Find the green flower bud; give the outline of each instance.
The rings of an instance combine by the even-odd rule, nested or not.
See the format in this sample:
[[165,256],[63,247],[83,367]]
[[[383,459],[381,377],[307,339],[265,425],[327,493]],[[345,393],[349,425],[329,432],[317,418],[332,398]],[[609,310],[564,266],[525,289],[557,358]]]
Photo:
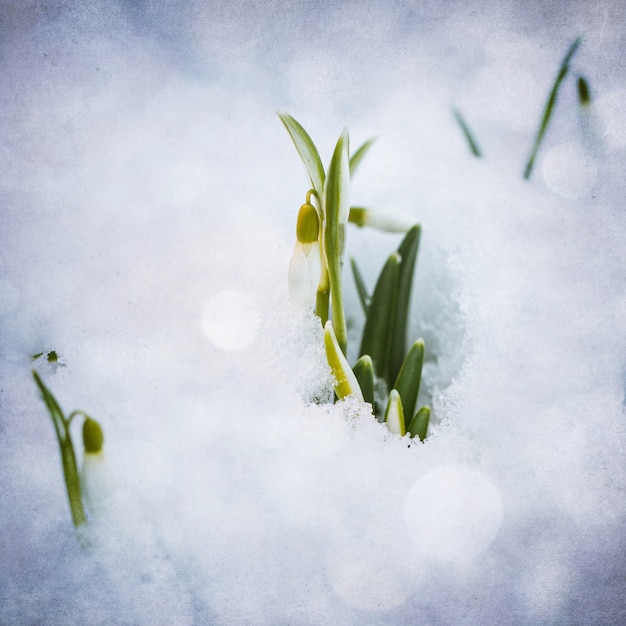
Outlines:
[[583,76],[579,76],[577,82],[579,101],[582,106],[586,106],[590,105],[591,101],[591,96],[589,86],[587,81]]
[[83,424],[83,440],[85,452],[93,454],[100,452],[102,448],[104,438],[102,429],[97,421],[88,417]]
[[319,223],[319,218],[315,207],[309,203],[305,203],[300,207],[297,221],[296,232],[297,240],[302,243],[312,243],[318,241],[320,224]]

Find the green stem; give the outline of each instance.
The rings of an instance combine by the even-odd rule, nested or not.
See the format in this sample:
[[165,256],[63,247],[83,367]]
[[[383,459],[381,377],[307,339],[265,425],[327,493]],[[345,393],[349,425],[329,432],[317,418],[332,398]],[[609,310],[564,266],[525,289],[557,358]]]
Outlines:
[[86,523],[86,517],[82,503],[79,473],[78,472],[75,453],[69,428],[71,420],[76,414],[83,414],[79,411],[74,411],[67,420],[53,395],[45,385],[35,370],[32,370],[33,377],[41,393],[43,401],[46,405],[54,426],[60,450],[65,482],[69,503],[74,525],[78,527]]
[[318,289],[316,297],[316,314],[320,319],[323,327],[324,326],[329,317],[329,307],[330,293],[329,289],[321,290]]

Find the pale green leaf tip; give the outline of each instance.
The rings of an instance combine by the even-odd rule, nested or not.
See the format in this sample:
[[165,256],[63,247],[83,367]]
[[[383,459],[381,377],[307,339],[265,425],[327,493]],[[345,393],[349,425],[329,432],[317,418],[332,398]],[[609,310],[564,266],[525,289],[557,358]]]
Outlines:
[[350,395],[354,396],[363,402],[363,394],[357,379],[353,371],[350,367],[339,345],[333,326],[332,321],[328,320],[324,327],[324,338],[327,360],[330,366],[336,381],[334,386],[336,395],[341,399]]
[[390,432],[404,436],[406,433],[406,429],[404,417],[404,413],[401,398],[399,393],[395,388],[390,393],[385,413],[385,422]]

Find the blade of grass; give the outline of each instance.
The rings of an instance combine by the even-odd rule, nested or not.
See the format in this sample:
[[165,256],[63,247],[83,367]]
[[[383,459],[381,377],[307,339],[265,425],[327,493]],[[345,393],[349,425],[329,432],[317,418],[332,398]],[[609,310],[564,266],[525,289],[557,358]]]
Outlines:
[[311,183],[319,198],[322,198],[325,176],[324,169],[317,148],[306,131],[297,120],[287,113],[279,113],[278,115],[290,135],[293,142],[307,170]]
[[375,140],[375,138],[371,138],[363,143],[353,154],[350,159],[350,177],[354,176],[355,173],[362,161],[364,157],[371,147]]
[[474,156],[478,158],[482,157],[482,153],[475,139],[473,134],[469,128],[465,120],[458,109],[453,108],[453,114],[463,133],[471,152]]
[[559,89],[569,70],[569,64],[573,56],[581,43],[581,39],[579,36],[570,46],[560,66],[556,79],[550,92],[530,155],[524,171],[524,179],[528,180],[531,175],[537,155],[545,134],[553,112],[557,99]]

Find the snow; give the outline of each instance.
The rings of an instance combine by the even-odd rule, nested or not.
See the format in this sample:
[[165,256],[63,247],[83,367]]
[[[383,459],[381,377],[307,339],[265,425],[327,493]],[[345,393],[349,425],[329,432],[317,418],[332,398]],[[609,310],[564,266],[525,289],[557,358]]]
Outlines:
[[[0,624],[619,624],[626,619],[624,420],[626,223],[622,214],[625,156],[624,9],[618,1],[555,3],[398,3],[228,3],[3,3],[2,19],[0,298]],[[353,148],[372,135],[378,138],[353,181],[353,202],[412,214],[423,227],[414,294],[411,338],[424,337],[428,357],[420,399],[434,406],[433,427],[424,445],[390,434],[355,400],[321,405],[331,389],[320,324],[313,315],[293,309],[287,299],[287,270],[295,238],[295,218],[307,190],[305,172],[275,113],[290,112],[310,131],[326,163],[342,127],[349,126]],[[57,350],[60,364],[35,364],[66,412],[80,408],[99,420],[105,432],[105,456],[89,489],[103,495],[81,540],[72,527],[54,433],[30,374],[32,354]],[[577,34],[583,36],[530,181],[521,177],[547,95],[563,55]],[[347,252],[356,257],[369,286],[401,236],[349,227]],[[350,360],[354,362],[363,321],[355,289],[345,268]],[[474,160],[451,113],[454,105],[462,112],[486,156]],[[586,76],[593,98],[588,116],[577,109],[574,76]]]

